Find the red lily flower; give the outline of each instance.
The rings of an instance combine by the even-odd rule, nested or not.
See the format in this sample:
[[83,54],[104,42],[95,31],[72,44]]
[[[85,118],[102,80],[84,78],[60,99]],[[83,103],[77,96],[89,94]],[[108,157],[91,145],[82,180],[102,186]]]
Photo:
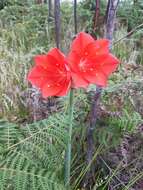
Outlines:
[[71,50],[68,56],[68,61],[72,72],[73,84],[74,87],[86,87],[91,83],[98,85],[103,86],[103,87],[107,85],[107,81],[110,74],[114,71],[115,71],[119,63],[119,60],[110,53],[109,52],[109,40],[105,39],[94,40],[89,34],[82,32],[77,35],[77,36],[74,40],[71,47]]
[[70,88],[71,84],[71,74],[66,61],[65,57],[57,48],[53,48],[53,49],[49,51],[47,55],[39,55],[35,57],[35,65],[30,71],[28,75],[28,80],[34,85],[39,88],[42,92],[43,97],[54,96],[65,96],[68,92]]

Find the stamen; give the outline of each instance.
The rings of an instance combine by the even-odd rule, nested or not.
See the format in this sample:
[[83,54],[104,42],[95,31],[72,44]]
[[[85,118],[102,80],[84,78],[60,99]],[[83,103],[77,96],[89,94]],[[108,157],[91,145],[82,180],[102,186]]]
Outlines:
[[85,70],[86,64],[86,59],[82,58],[80,61],[79,66],[80,70]]

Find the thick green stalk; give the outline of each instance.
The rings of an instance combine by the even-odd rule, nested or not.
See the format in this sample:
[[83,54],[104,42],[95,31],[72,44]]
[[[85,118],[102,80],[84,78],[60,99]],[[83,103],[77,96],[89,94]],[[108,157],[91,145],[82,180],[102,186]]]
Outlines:
[[73,114],[73,89],[71,89],[69,96],[69,109],[68,107],[69,115],[69,121],[68,136],[68,141],[66,153],[65,158],[65,183],[66,187],[69,187],[70,183],[70,179],[71,167],[71,146],[72,132],[72,128],[73,124],[72,126]]

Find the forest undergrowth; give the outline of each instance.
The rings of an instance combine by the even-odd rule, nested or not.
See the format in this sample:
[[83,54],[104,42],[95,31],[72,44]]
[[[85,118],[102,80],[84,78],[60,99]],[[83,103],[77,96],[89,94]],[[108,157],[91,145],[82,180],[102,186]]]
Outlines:
[[[69,125],[67,116],[68,98],[53,98],[43,99],[39,91],[27,82],[27,74],[29,69],[33,63],[33,57],[37,54],[46,53],[50,48],[55,46],[54,27],[54,19],[51,15],[50,20],[47,18],[48,12],[47,4],[37,5],[26,0],[27,4],[11,3],[7,5],[0,10],[0,112],[0,190],[16,190],[20,189],[24,190],[64,190],[64,153],[67,142],[67,132],[66,127]],[[133,8],[130,4],[120,6],[117,16],[117,20],[113,43],[111,51],[122,61],[118,69],[110,78],[108,87],[103,90],[98,113],[97,127],[94,132],[95,144],[96,149],[92,163],[94,163],[94,171],[89,189],[96,190],[143,190],[143,150],[142,146],[143,142],[143,28],[141,27],[135,31],[132,35],[125,37],[129,29],[133,30],[139,24],[140,13],[143,9],[138,12],[138,6],[134,13],[137,17],[128,18],[128,15]],[[75,190],[83,188],[83,180],[89,166],[86,165],[86,129],[89,119],[90,106],[92,98],[92,93],[96,86],[91,86],[86,90],[81,89],[75,92],[74,105],[74,114],[72,147],[71,189]],[[65,2],[61,5],[62,21],[62,50],[66,53],[73,35],[73,15],[72,4]],[[84,1],[78,4],[78,30],[81,31],[91,30],[91,23],[90,19],[93,15],[92,8]],[[104,10],[104,3],[101,12],[101,24],[97,36],[102,37],[102,31],[103,27],[102,20],[102,13]]]

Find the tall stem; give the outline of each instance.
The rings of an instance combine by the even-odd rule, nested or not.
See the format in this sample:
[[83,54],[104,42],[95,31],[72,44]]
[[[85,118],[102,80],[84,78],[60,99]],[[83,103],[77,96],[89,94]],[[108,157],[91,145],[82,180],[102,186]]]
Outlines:
[[69,187],[70,183],[70,179],[71,167],[71,146],[72,132],[72,128],[73,124],[72,126],[73,114],[73,89],[71,89],[69,96],[69,106],[68,110],[69,114],[69,121],[68,136],[68,141],[66,153],[65,160],[65,183],[66,187]]

